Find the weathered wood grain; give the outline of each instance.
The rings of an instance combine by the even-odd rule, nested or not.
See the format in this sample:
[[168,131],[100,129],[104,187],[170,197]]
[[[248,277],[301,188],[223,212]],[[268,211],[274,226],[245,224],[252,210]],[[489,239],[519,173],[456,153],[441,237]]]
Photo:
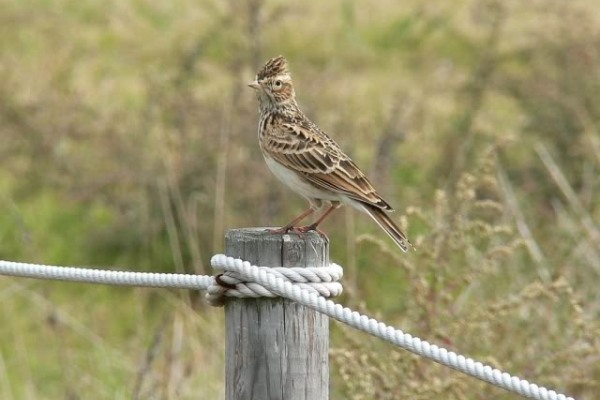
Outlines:
[[[225,307],[226,319],[226,400],[328,400],[329,378],[328,361],[329,339],[329,323],[327,317],[291,301],[279,299],[229,299]],[[226,255],[238,257],[260,266],[279,266],[294,267],[323,266],[329,263],[328,240],[313,232],[300,235],[291,233],[282,235],[266,232],[264,228],[231,229],[226,235]]]

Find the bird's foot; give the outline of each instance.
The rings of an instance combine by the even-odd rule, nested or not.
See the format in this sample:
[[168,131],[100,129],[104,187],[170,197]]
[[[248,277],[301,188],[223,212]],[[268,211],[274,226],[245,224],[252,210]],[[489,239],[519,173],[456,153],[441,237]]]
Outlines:
[[283,226],[285,227],[277,228],[268,228],[264,230],[267,232],[277,234],[285,234],[295,230],[297,228],[289,226]]
[[318,232],[317,233],[322,236],[326,236],[326,234],[322,231],[319,229],[318,229],[316,224],[312,224],[310,225],[304,226],[295,228],[295,231],[299,233],[304,233],[312,231]]

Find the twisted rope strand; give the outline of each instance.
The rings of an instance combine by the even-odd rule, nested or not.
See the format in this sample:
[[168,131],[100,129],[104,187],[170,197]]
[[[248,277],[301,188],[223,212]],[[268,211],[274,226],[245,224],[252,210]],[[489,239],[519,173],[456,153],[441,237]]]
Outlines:
[[[276,267],[272,268],[268,267],[256,267],[257,269],[266,271],[276,277],[317,295],[325,297],[333,297],[338,296],[342,293],[343,289],[342,285],[338,282],[343,275],[343,271],[342,267],[336,264],[331,264],[325,267],[291,268]],[[226,270],[219,265],[214,264],[212,268],[225,270],[224,274],[220,275],[219,278],[224,285],[216,281],[207,288],[207,293],[206,297],[209,303],[214,306],[222,306],[224,302],[223,296],[242,298],[251,298],[268,297],[272,298],[280,296],[267,287],[253,281],[249,281],[235,271],[230,270]],[[228,288],[235,285],[235,289]]]
[[54,280],[127,286],[152,287],[206,290],[214,281],[214,277],[208,276],[185,274],[172,274],[107,270],[73,267],[66,267],[37,264],[20,263],[0,260],[0,275]]

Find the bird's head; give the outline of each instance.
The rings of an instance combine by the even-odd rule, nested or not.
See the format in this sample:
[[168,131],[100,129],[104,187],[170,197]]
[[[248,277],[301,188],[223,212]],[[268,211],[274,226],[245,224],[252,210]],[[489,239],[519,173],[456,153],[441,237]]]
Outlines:
[[278,56],[269,60],[258,72],[254,81],[247,85],[256,90],[257,95],[262,107],[266,107],[270,108],[283,106],[295,103],[295,94],[291,77],[288,70],[286,59],[282,56]]

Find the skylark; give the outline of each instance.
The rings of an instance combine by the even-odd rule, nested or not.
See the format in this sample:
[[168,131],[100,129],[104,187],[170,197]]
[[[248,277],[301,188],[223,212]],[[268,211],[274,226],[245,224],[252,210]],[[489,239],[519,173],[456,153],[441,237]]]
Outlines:
[[[334,210],[343,204],[347,204],[370,215],[404,252],[410,244],[405,235],[388,215],[393,209],[376,191],[365,175],[359,168],[341,149],[336,142],[305,116],[296,102],[294,89],[285,58],[281,56],[270,59],[258,73],[254,81],[248,85],[256,91],[259,102],[260,119],[258,129],[259,144],[268,167],[276,177],[294,191],[307,199],[311,207],[276,232],[316,230],[318,225]],[[321,208],[324,203],[330,206],[311,226],[295,227],[298,223]]]

